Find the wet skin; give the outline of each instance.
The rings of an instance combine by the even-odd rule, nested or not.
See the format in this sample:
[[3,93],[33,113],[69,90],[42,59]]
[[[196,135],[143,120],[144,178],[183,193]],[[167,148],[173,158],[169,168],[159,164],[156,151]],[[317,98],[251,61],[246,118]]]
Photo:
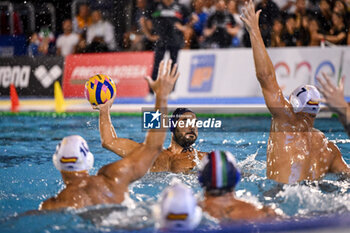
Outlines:
[[241,221],[259,221],[268,219],[276,217],[276,214],[274,210],[268,207],[259,208],[254,205],[238,199],[236,199],[233,192],[218,196],[211,196],[205,192],[205,198],[200,204],[203,210],[208,213],[213,217],[221,221],[227,220],[226,221],[232,220]]
[[[167,149],[162,151],[155,163],[150,171],[155,172],[170,171],[175,173],[192,171],[199,163],[199,162],[203,157],[206,153],[198,151],[194,149],[191,151],[184,148],[189,147],[197,140],[198,131],[197,127],[192,127],[190,124],[189,127],[177,127],[173,133],[171,144]],[[186,126],[186,122],[188,121],[196,120],[196,115],[190,112],[186,112],[179,117],[178,124],[182,124]]]
[[[120,204],[124,199],[125,194],[128,190],[128,185],[144,176],[148,171],[161,151],[167,133],[163,130],[149,129],[146,135],[145,141],[132,151],[127,157],[115,162],[106,165],[101,168],[96,176],[89,176],[87,171],[72,172],[65,171],[61,171],[62,177],[66,186],[58,195],[45,201],[40,205],[39,209],[47,210],[58,209],[68,207],[79,208],[99,204],[110,204],[108,203]],[[161,111],[161,114],[167,114],[167,104],[168,96],[173,89],[175,83],[179,75],[177,71],[176,65],[171,70],[171,62],[168,62],[165,72],[159,72],[157,80],[153,82],[149,77],[148,81],[150,86],[156,95],[155,110]],[[159,70],[163,71],[164,65],[163,60],[160,64]],[[110,106],[104,105],[109,109]]]
[[267,177],[282,183],[294,183],[303,180],[315,180],[319,179],[329,172],[346,172],[349,170],[343,159],[339,150],[332,142],[328,141],[324,134],[320,131],[312,127],[314,121],[314,117],[307,113],[301,113],[295,114],[287,102],[286,105],[286,115],[281,117],[272,117],[270,135],[267,148]]
[[282,91],[277,82],[274,67],[267,52],[261,36],[258,22],[261,11],[255,12],[254,5],[251,0],[246,6],[241,17],[250,36],[257,78],[261,86],[265,102],[272,116],[271,128],[270,133],[267,150],[267,177],[282,183],[292,183],[303,180],[316,180],[321,178],[324,174],[329,172],[350,174],[350,169],[344,161],[338,148],[331,142],[327,140],[323,133],[313,128],[314,120],[314,116],[307,113],[294,113],[292,106],[283,96]]
[[[151,168],[150,172],[164,172],[168,171],[176,173],[182,172],[186,173],[192,171],[206,153],[195,150],[191,146],[196,140],[198,135],[198,131],[197,127],[193,127],[190,125],[186,128],[186,121],[196,119],[195,113],[187,112],[181,115],[178,121],[178,125],[183,122],[184,127],[176,127],[175,131],[172,134],[171,144],[167,149],[163,149]],[[141,144],[129,139],[117,137],[115,130],[110,120],[109,113],[109,108],[102,108],[100,111],[100,130],[102,146],[122,157],[126,157],[135,149],[142,145]],[[192,149],[185,149],[188,147]]]

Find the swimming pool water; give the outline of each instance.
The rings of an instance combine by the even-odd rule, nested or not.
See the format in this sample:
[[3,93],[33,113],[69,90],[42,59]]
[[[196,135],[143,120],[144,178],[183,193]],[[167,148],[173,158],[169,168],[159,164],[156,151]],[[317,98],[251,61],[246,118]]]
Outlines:
[[[43,200],[55,195],[64,186],[60,174],[52,164],[52,156],[59,141],[66,136],[76,134],[83,136],[87,141],[91,151],[95,157],[95,164],[90,174],[95,174],[99,168],[106,164],[119,159],[117,155],[101,147],[98,126],[98,117],[89,117],[77,116],[63,117],[39,116],[35,117],[21,116],[0,116],[0,232],[98,232],[121,231],[128,229],[140,229],[153,232],[153,222],[150,206],[156,202],[160,193],[170,182],[175,177],[192,187],[196,195],[200,198],[201,192],[195,173],[189,175],[166,173],[150,173],[140,180],[130,185],[130,200],[125,208],[116,205],[91,207],[76,211],[70,210],[31,215],[23,213],[30,210],[35,210]],[[199,131],[199,136],[195,147],[202,151],[209,151],[214,149],[227,150],[231,151],[236,157],[243,174],[241,181],[236,188],[237,196],[254,203],[274,206],[286,215],[293,217],[302,217],[321,216],[334,213],[341,214],[349,214],[350,204],[350,184],[347,179],[334,175],[327,175],[321,182],[304,182],[300,184],[288,185],[282,185],[270,180],[266,179],[266,146],[269,133],[270,117],[223,117],[223,131]],[[329,139],[334,140],[342,152],[346,162],[350,164],[350,142],[340,123],[334,119],[316,119],[315,127],[323,131]],[[145,133],[141,129],[141,117],[122,117],[111,117],[119,137],[130,138],[138,142],[143,142]],[[202,222],[199,229],[218,229],[218,224],[207,216]],[[168,146],[170,142],[170,132],[166,140],[164,147]]]

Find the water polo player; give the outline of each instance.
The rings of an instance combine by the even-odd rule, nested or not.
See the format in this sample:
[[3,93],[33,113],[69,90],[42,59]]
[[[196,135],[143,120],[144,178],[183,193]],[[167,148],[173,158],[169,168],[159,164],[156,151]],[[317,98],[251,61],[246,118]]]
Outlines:
[[174,183],[164,189],[160,196],[159,203],[154,207],[153,212],[156,228],[164,232],[168,231],[173,232],[186,231],[190,231],[194,229],[198,226],[201,221],[202,213],[201,208],[197,204],[196,198],[193,194],[192,189],[188,187],[182,183],[178,181],[171,181]]
[[[120,204],[124,199],[124,195],[128,190],[128,185],[134,181],[142,177],[149,169],[161,151],[166,135],[165,130],[158,130],[150,129],[147,134],[144,143],[141,144],[126,157],[120,160],[102,167],[95,176],[90,176],[88,171],[93,165],[94,160],[86,142],[81,136],[71,136],[64,138],[57,147],[56,152],[53,157],[54,164],[61,173],[66,187],[58,195],[47,200],[42,203],[39,209],[56,209],[68,207],[80,208],[93,205],[102,204]],[[168,95],[172,90],[178,75],[176,67],[170,72],[171,67],[168,65],[165,73],[159,72],[157,81],[150,81],[150,86],[156,95],[156,109],[162,111],[162,115],[166,113]],[[159,67],[163,72],[163,64]]]
[[199,181],[204,190],[204,199],[201,203],[202,210],[221,221],[228,220],[247,220],[252,221],[265,219],[275,217],[276,215],[275,211],[268,207],[263,207],[259,208],[254,205],[238,199],[235,196],[235,192],[234,190],[237,184],[240,180],[240,172],[236,164],[234,156],[229,151],[212,151],[202,159],[199,171]]
[[250,1],[243,10],[242,20],[249,33],[252,46],[257,78],[262,88],[264,99],[269,110],[272,115],[272,119],[269,139],[267,149],[267,177],[282,183],[294,183],[303,180],[317,180],[329,172],[350,174],[350,169],[344,161],[338,147],[327,139],[323,133],[313,127],[315,118],[319,110],[319,105],[320,95],[316,88],[310,85],[305,85],[298,88],[292,93],[289,101],[284,98],[282,91],[277,82],[274,67],[269,57],[262,39],[258,24],[260,11],[255,12],[254,3]]
[[[151,171],[156,172],[170,171],[173,172],[187,172],[192,170],[196,165],[195,158],[201,159],[206,153],[202,152],[199,152],[192,148],[192,144],[196,141],[198,135],[198,131],[197,127],[189,125],[184,127],[179,127],[179,124],[175,124],[175,122],[191,120],[196,119],[196,115],[190,110],[186,108],[179,108],[174,111],[170,129],[172,133],[171,143],[169,147],[163,150],[153,165]],[[127,157],[133,151],[141,145],[141,144],[129,139],[118,137],[112,124],[110,116],[110,108],[114,102],[115,96],[114,94],[113,98],[106,103],[98,106],[100,114],[99,121],[102,146],[122,157]],[[176,127],[172,126],[176,125]]]

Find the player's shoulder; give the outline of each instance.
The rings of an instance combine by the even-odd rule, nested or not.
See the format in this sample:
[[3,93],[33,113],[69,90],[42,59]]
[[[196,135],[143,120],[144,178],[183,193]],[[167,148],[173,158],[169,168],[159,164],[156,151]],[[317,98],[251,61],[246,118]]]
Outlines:
[[[316,139],[324,145],[326,145],[330,150],[335,152],[339,150],[339,149],[334,142],[333,142],[329,140],[328,139],[323,132],[317,129],[313,128],[313,133],[314,133],[313,137],[315,138],[316,136]],[[318,146],[320,145],[319,143]]]
[[312,128],[312,132],[319,135],[323,137],[325,137],[323,132],[321,130],[314,128]]
[[58,200],[70,199],[73,194],[75,195],[76,194],[80,192],[81,187],[80,183],[79,185],[69,184],[71,185],[67,185],[66,188],[61,191],[56,197],[57,201]]
[[159,153],[158,159],[167,159],[165,158],[169,159],[171,156],[175,155],[169,150],[169,148],[167,149],[163,149],[160,154]]
[[238,206],[243,208],[247,210],[252,210],[259,209],[253,204],[243,200],[237,199],[235,203],[235,206]]
[[313,128],[312,131],[313,134],[312,135],[314,141],[316,142],[327,143],[325,144],[329,143],[328,139],[327,138],[322,131],[318,130],[320,129]]
[[199,159],[201,159],[209,154],[210,153],[206,152],[196,151],[196,152],[198,155]]
[[318,138],[319,139],[325,140],[325,142],[327,141],[328,143],[328,140],[324,133],[320,130],[315,128],[312,129],[313,136]]
[[102,182],[106,181],[106,178],[110,178],[107,176],[106,177],[104,173],[98,173],[97,175],[93,176],[89,176],[89,179],[87,181],[85,186],[96,185],[97,183],[97,185]]

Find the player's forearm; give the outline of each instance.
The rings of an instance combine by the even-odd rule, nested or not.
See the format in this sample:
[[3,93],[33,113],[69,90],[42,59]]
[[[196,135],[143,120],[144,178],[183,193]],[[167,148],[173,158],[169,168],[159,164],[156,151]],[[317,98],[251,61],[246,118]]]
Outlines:
[[[147,133],[144,145],[140,149],[140,151],[136,151],[130,155],[133,156],[134,161],[133,162],[134,172],[132,180],[136,180],[145,175],[145,173],[149,170],[156,159],[160,153],[166,136],[166,132],[165,129],[151,129]],[[167,114],[167,96],[156,96],[156,100],[155,111],[159,110],[162,114],[161,119],[161,123],[163,114]]]
[[105,108],[100,110],[99,121],[100,135],[101,139],[101,143],[104,148],[109,149],[109,148],[113,142],[117,137],[115,130],[112,124],[110,116],[110,112],[109,108]]
[[[145,143],[148,147],[157,148],[162,148],[166,135],[166,131],[163,129],[153,129],[149,130],[146,136]],[[167,105],[168,97],[164,95],[156,95],[155,111],[159,111],[162,115],[160,117],[161,122],[163,122],[163,120],[162,120],[164,115],[167,115]],[[162,123],[161,126],[162,128]]]
[[257,77],[261,84],[263,84],[267,82],[271,79],[275,78],[274,72],[274,68],[270,58],[267,52],[260,32],[259,28],[253,28],[249,33],[252,47],[255,66],[256,72]]

